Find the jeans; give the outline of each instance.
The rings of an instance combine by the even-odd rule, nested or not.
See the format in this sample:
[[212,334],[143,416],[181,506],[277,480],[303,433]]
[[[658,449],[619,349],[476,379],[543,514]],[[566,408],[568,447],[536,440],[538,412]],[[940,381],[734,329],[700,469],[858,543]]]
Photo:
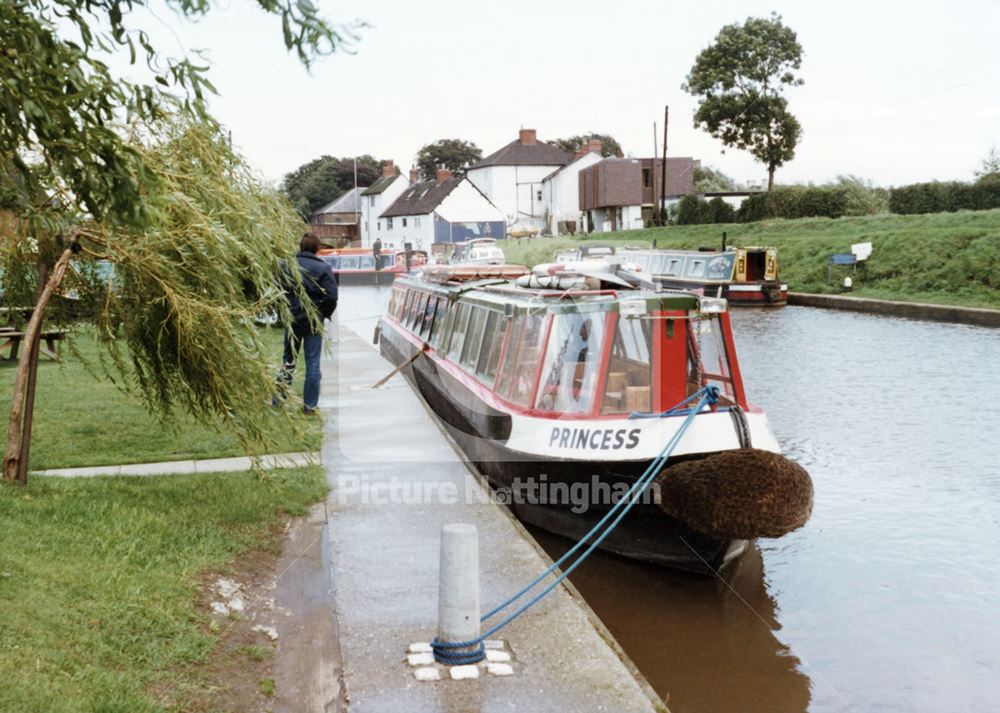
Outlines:
[[323,334],[313,334],[308,326],[304,328],[294,326],[285,331],[283,361],[282,368],[278,378],[280,395],[284,398],[287,394],[287,388],[291,384],[300,349],[304,348],[306,371],[303,399],[304,407],[307,411],[314,410],[318,405],[321,377],[320,365]]

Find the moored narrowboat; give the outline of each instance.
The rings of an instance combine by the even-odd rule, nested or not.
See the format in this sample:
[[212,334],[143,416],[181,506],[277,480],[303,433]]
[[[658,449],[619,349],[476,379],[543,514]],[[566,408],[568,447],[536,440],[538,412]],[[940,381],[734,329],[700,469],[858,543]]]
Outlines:
[[723,251],[705,251],[634,248],[623,248],[618,251],[618,256],[635,264],[644,271],[650,273],[657,283],[667,288],[702,290],[705,295],[723,297],[733,306],[784,306],[787,302],[787,284],[780,282],[776,247],[730,247]]
[[[677,486],[688,489],[669,503],[657,501],[659,490],[653,487],[600,546],[621,555],[703,573],[718,571],[739,556],[757,533],[755,526],[728,529],[692,513],[720,512],[733,505],[741,522],[755,518],[739,496],[726,503],[688,502],[705,478],[727,478],[725,491],[742,478],[755,481],[746,487],[752,501],[768,490],[757,467],[787,469],[763,411],[747,402],[725,301],[689,293],[606,287],[596,277],[583,276],[585,289],[557,290],[519,287],[512,277],[531,277],[523,267],[507,266],[440,266],[396,280],[387,311],[379,325],[380,351],[398,365],[519,519],[570,538],[580,539],[643,473],[684,421],[672,408],[712,386],[718,402],[694,415],[657,482],[675,495]],[[760,530],[770,536],[803,524],[811,506],[810,483],[794,493],[796,501],[763,516],[772,521]],[[723,472],[711,457],[733,451],[756,454],[753,467],[737,473]],[[700,463],[711,464],[687,482],[669,475]]]
[[329,265],[335,277],[342,284],[387,284],[393,281],[398,275],[417,270],[426,263],[426,251],[409,251],[409,257],[406,251],[388,250],[382,251],[377,262],[373,252],[367,248],[344,248],[342,249],[322,249],[316,254]]

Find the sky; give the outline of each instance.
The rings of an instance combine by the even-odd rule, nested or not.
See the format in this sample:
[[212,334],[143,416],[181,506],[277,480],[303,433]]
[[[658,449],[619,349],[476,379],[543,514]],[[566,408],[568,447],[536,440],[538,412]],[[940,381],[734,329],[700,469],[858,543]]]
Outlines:
[[213,113],[231,129],[235,144],[266,179],[277,182],[286,173],[319,155],[348,156],[370,154],[408,169],[422,145],[447,137],[474,141],[487,155],[516,138],[520,128],[535,128],[541,141],[590,132],[609,133],[633,156],[653,155],[653,122],[662,135],[664,105],[669,106],[668,156],[691,156],[741,181],[766,181],[766,168],[741,151],[727,148],[691,123],[697,100],[680,89],[695,58],[724,25],[777,11],[797,34],[804,53],[800,75],[806,83],[787,92],[789,107],[804,127],[796,157],[776,173],[778,183],[821,183],[849,173],[885,186],[932,180],[970,180],[992,145],[1000,145],[1000,8],[998,0],[882,2],[875,0],[771,2],[716,0],[711,3],[628,0],[609,2],[571,1],[313,0],[331,22],[368,22],[352,54],[332,54],[307,70],[283,48],[279,19],[262,13],[252,0],[222,0],[206,17],[192,23],[155,4],[152,18],[135,13],[131,25],[149,29],[166,55],[202,48],[212,65],[210,77],[220,93],[210,101]]

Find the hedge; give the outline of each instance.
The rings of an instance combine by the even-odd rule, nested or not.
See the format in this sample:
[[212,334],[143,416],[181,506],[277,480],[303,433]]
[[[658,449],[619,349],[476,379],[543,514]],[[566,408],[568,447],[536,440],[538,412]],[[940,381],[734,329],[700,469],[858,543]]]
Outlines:
[[960,210],[981,210],[1000,208],[1000,181],[984,179],[972,184],[959,182],[934,182],[914,184],[891,189],[889,203],[890,211],[899,214],[914,214],[948,212],[954,212]]

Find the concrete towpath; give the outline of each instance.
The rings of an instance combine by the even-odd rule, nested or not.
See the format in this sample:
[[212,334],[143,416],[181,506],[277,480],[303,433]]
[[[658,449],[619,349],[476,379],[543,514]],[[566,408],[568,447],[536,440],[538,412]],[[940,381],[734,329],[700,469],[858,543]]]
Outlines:
[[404,657],[409,643],[430,641],[436,630],[440,531],[443,524],[461,522],[477,525],[480,542],[482,607],[484,612],[533,579],[551,562],[503,505],[496,504],[423,403],[399,375],[380,390],[369,388],[392,369],[369,341],[335,324],[323,368],[324,463],[332,489],[327,503],[330,566],[341,660],[340,682],[348,711],[405,711],[412,713],[443,711],[615,711],[666,711],[665,707],[573,588],[561,586],[495,636],[505,641],[513,655],[513,676],[486,675],[476,680],[417,681]]
[[[218,473],[250,470],[253,464],[252,457],[229,457],[223,458],[159,462],[40,470],[31,471],[33,475],[64,477],[132,476]],[[300,452],[264,455],[260,457],[259,466],[265,470],[298,467],[319,463],[320,453]]]

